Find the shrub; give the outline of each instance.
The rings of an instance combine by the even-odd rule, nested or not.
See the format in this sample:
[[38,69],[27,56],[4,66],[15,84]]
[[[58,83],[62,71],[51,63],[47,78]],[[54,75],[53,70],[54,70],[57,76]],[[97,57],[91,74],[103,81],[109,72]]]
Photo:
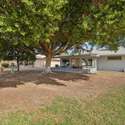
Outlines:
[[7,63],[2,63],[2,67],[7,68],[9,67],[9,64]]

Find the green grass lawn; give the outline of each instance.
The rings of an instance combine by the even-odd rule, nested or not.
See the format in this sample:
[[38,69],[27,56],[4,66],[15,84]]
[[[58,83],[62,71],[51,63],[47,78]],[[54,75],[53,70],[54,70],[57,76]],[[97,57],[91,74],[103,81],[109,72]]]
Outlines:
[[10,114],[6,117],[1,118],[0,123],[0,125],[125,125],[125,86],[124,88],[120,88],[111,92],[109,92],[106,94],[93,100],[86,102],[82,100],[76,99],[72,99],[59,97],[49,106],[45,108],[41,108],[38,112],[28,113],[22,113],[18,112],[16,113]]

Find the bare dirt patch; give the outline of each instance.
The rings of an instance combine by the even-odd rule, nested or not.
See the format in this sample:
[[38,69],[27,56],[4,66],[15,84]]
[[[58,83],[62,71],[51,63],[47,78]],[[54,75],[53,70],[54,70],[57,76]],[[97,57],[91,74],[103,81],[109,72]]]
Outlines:
[[39,72],[32,72],[24,71],[26,72],[22,72],[14,74],[4,73],[0,74],[0,112],[7,112],[20,110],[31,111],[36,109],[43,105],[45,105],[49,103],[57,96],[61,96],[72,97],[88,99],[96,97],[101,94],[105,92],[108,89],[118,87],[122,85],[125,85],[125,73],[113,72],[100,72],[96,74],[90,75],[75,74],[69,73],[59,73],[47,74],[43,74]]

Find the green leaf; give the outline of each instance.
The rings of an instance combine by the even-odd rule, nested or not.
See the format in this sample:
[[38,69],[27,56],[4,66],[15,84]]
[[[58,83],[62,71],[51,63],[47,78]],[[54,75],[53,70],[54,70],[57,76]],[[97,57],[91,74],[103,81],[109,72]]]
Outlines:
[[23,2],[30,6],[34,4],[33,3],[31,0],[22,0],[22,2]]

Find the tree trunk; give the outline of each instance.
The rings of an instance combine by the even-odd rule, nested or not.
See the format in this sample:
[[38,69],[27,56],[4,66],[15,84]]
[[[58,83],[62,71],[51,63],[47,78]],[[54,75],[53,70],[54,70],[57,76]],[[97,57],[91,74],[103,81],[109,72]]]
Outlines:
[[49,52],[46,56],[46,60],[45,69],[45,73],[51,73],[52,71],[51,70],[51,66],[52,54],[50,53]]
[[45,41],[45,43],[41,42],[40,45],[43,50],[45,55],[46,55],[46,62],[44,72],[47,73],[51,73],[52,72],[51,69],[51,62],[53,54],[52,51],[51,47],[49,45],[49,43],[48,45]]
[[17,70],[19,73],[20,69],[19,58],[17,56]]

